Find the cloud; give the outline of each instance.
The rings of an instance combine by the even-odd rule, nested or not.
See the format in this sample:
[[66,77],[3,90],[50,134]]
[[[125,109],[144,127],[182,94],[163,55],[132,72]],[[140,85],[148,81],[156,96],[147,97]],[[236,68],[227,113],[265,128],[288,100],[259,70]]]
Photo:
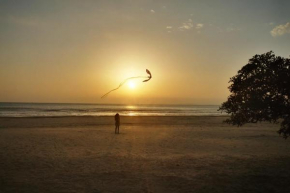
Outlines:
[[151,13],[155,13],[155,12],[152,8],[150,11]]
[[280,36],[281,36],[287,33],[290,33],[290,24],[289,22],[284,25],[279,25],[277,26],[270,32],[273,37]]
[[182,24],[179,28],[179,29],[184,30],[182,29],[188,30],[192,28],[193,26],[194,25],[190,22],[186,22]]
[[188,21],[183,23],[179,28],[182,32],[184,30],[188,30],[192,28],[193,28],[193,26],[192,19],[188,19]]
[[199,22],[196,26],[196,29],[200,29],[204,27],[204,24],[200,23]]
[[166,26],[167,29],[172,29],[172,26]]

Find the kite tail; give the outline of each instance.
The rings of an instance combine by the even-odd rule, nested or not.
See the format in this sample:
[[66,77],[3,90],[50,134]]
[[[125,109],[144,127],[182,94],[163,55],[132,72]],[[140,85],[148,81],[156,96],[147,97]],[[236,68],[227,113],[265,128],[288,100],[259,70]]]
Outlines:
[[144,78],[149,78],[146,76],[139,76],[135,77],[131,77],[126,79],[122,82],[120,84],[117,88],[111,90],[102,96],[100,97],[103,98],[107,96],[107,95],[113,91],[114,91],[118,89],[129,80],[131,79]]
[[119,89],[121,85],[120,86],[108,92],[102,96],[100,97],[102,98],[106,97],[108,94],[115,90]]

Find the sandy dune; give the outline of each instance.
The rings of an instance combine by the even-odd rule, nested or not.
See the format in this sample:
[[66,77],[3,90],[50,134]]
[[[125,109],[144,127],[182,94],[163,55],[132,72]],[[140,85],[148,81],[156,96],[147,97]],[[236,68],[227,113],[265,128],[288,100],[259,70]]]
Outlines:
[[154,192],[211,192],[286,192],[290,191],[290,139],[285,140],[277,135],[278,125],[266,124],[249,124],[240,128],[230,126],[222,123],[225,117],[121,117],[120,135],[114,135],[114,123],[112,117],[66,117],[64,118],[0,118],[0,192],[45,192]]

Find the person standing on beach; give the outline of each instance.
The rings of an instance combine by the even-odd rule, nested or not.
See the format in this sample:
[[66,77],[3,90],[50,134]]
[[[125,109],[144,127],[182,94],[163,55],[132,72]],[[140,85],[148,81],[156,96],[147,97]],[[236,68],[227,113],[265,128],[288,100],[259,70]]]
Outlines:
[[115,134],[119,134],[120,118],[120,117],[118,113],[115,115]]

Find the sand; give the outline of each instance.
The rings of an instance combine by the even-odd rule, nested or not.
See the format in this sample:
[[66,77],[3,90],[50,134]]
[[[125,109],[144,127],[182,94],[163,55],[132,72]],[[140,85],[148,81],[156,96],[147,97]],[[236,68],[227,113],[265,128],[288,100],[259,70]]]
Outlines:
[[114,134],[114,126],[113,117],[64,117],[62,118],[0,118],[0,193],[21,192],[33,193],[38,192],[90,192],[94,193],[105,192],[158,192],[162,193],[179,192],[193,192],[197,193],[210,192],[234,192],[238,193],[253,192],[290,192],[290,139],[285,140],[276,133],[280,125],[266,124],[249,124],[239,128],[222,123],[225,117],[121,117],[120,135]]

